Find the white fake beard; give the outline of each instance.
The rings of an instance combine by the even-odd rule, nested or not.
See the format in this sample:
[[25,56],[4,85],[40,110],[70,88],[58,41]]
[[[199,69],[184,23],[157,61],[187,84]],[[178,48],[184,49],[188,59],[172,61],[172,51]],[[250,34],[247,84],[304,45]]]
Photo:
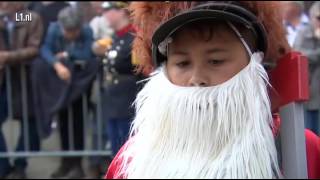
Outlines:
[[122,177],[131,178],[230,178],[277,178],[282,177],[279,170],[273,134],[271,128],[273,122],[267,89],[268,77],[266,72],[261,64],[262,54],[255,53],[246,67],[231,79],[217,86],[209,87],[182,87],[172,84],[167,78],[163,70],[152,77],[138,95],[136,101],[137,114],[132,126],[130,141],[120,158],[123,158],[121,169],[117,174]]

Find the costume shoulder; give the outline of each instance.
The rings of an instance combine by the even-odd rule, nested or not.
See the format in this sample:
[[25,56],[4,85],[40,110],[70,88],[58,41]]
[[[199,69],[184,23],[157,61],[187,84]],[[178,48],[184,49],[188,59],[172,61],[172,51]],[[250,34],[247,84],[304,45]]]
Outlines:
[[121,154],[122,156],[122,154],[125,150],[125,148],[128,143],[129,142],[126,142],[119,151],[114,158],[111,163],[105,176],[105,179],[123,179],[123,178],[118,176],[118,173],[123,160]]
[[320,170],[319,172],[320,166],[320,137],[319,137],[309,130],[305,130],[306,143],[307,159],[308,173],[309,179],[316,179],[320,178]]

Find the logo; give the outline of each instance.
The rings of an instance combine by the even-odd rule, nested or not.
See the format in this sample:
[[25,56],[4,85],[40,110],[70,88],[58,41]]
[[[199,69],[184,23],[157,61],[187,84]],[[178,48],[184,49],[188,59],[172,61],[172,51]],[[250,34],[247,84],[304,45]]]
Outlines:
[[31,22],[32,20],[32,13],[30,12],[17,12],[15,15],[15,21],[18,22]]

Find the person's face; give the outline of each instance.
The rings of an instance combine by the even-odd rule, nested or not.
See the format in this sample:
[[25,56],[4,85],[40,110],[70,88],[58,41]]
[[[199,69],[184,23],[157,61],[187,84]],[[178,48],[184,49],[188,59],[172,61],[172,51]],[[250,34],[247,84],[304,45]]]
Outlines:
[[73,41],[77,39],[80,35],[80,29],[74,29],[68,30],[64,29],[63,32],[64,38],[68,40],[69,41]]
[[313,15],[312,18],[312,23],[315,29],[320,29],[320,14],[316,15]]
[[104,3],[101,1],[93,1],[91,2],[90,2],[93,9],[97,15],[98,15],[102,14],[103,10],[104,9],[100,6]]
[[117,26],[119,23],[119,22],[124,20],[124,11],[122,10],[115,9],[111,9],[109,10],[105,12],[104,11],[104,16],[107,20],[112,28],[117,28]]
[[[196,34],[187,29],[182,30],[173,38],[173,42],[169,44],[168,60],[166,64],[168,78],[173,84],[181,86],[212,86],[220,84],[230,79],[243,69],[249,63],[249,58],[247,52],[239,39],[234,33],[233,31],[226,26],[219,26],[214,31],[210,39],[208,40],[201,38]],[[205,33],[209,33],[209,31]]]

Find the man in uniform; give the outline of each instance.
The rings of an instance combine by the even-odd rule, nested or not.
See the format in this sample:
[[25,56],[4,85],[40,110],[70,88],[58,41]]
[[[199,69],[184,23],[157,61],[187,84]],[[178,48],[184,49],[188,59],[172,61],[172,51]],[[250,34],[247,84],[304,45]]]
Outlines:
[[108,135],[112,142],[112,150],[114,154],[118,151],[125,140],[129,132],[129,127],[134,115],[134,110],[131,106],[135,98],[138,89],[137,82],[139,78],[134,72],[135,67],[132,63],[131,46],[134,38],[133,34],[135,30],[129,19],[129,12],[125,9],[123,9],[127,4],[123,2],[112,2],[106,15],[111,27],[115,30],[116,34],[113,38],[113,42],[111,48],[107,51],[105,60],[104,61],[104,72],[105,84],[103,95],[103,107],[105,108],[103,111],[103,118],[108,121]]

